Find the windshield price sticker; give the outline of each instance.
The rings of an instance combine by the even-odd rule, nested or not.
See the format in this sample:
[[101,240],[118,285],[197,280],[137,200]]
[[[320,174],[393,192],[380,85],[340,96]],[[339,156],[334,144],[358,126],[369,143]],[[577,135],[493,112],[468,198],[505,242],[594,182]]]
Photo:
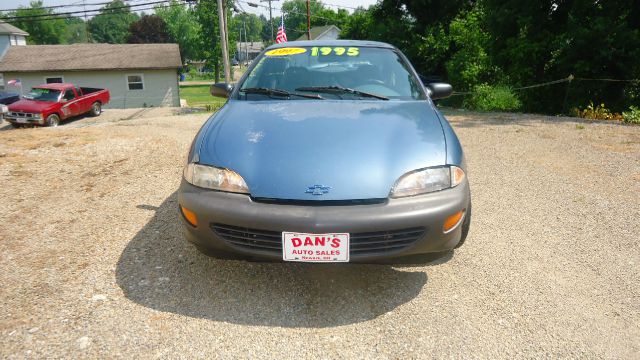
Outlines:
[[354,57],[359,55],[359,48],[353,47],[346,48],[344,47],[313,47],[311,50],[311,56],[327,56],[331,55],[344,56],[349,56]]
[[282,232],[283,250],[283,260],[287,261],[308,262],[349,262],[349,233],[327,234],[310,234],[304,233]]
[[300,54],[305,53],[307,50],[304,48],[297,48],[291,47],[293,48],[284,48],[274,49],[266,52],[265,55],[268,56],[284,56]]

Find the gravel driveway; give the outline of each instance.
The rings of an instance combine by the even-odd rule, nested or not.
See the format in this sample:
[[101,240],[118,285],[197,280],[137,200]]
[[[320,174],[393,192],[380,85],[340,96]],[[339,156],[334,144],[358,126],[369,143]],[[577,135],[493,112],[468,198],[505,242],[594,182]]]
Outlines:
[[539,357],[640,358],[640,127],[529,115],[451,113],[449,117],[465,147],[474,202],[474,216],[467,244],[450,255],[420,259],[421,264],[317,266],[213,260],[199,253],[181,238],[175,194],[188,147],[207,114],[173,116],[171,111],[159,109],[145,112],[109,110],[99,118],[86,118],[55,128],[9,130],[5,122],[0,129],[0,358],[84,357],[283,358],[417,358],[445,357],[486,358]]

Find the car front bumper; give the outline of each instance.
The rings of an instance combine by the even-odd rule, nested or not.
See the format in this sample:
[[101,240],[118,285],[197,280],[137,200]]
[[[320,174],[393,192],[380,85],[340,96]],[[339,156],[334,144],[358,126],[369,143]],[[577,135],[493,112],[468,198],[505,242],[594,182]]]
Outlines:
[[4,120],[8,121],[8,122],[16,124],[31,125],[44,125],[44,121],[42,118],[30,117],[18,117],[5,114],[4,116]]
[[198,227],[191,226],[181,215],[185,236],[190,242],[212,251],[273,260],[282,259],[282,250],[247,246],[239,246],[216,230],[219,225],[236,230],[235,235],[245,234],[244,238],[266,234],[276,240],[277,234],[285,231],[305,233],[349,233],[353,236],[359,234],[384,234],[411,229],[423,228],[424,232],[405,246],[358,253],[351,252],[350,262],[366,262],[410,255],[446,251],[454,248],[461,239],[464,218],[449,232],[443,233],[443,226],[445,219],[459,211],[470,207],[470,192],[467,180],[454,188],[428,194],[398,199],[389,199],[383,203],[363,205],[299,205],[256,202],[246,195],[221,192],[199,188],[187,183],[183,178],[178,194],[179,205],[195,213],[198,219]]

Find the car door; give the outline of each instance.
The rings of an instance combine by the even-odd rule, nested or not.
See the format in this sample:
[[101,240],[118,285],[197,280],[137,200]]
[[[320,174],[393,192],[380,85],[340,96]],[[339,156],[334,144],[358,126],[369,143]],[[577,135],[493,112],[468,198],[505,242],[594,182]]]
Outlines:
[[79,99],[76,94],[73,88],[69,88],[64,91],[62,98],[62,102],[63,104],[61,108],[62,113],[64,118],[80,115],[81,111]]

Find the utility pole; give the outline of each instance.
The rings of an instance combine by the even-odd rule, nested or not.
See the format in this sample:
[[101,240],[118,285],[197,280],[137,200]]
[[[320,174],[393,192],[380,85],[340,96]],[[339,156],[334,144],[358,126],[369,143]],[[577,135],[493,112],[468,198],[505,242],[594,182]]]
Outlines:
[[[236,57],[239,63],[239,66],[241,69],[242,65],[242,56],[241,58],[242,50],[242,29],[239,25],[238,27],[239,39],[239,50]],[[245,40],[246,42],[246,37]]]
[[89,28],[87,15],[86,4],[85,0],[82,0],[84,12],[84,16],[85,34],[85,42],[88,43],[89,43]]
[[229,60],[228,43],[227,30],[226,17],[226,13],[225,9],[223,5],[223,0],[217,0],[218,5],[219,21],[220,32],[222,47],[221,45],[222,51],[223,60],[225,79],[226,84],[231,82]]
[[275,1],[279,1],[277,0],[259,0],[262,2],[268,2],[269,6],[269,14],[271,33],[271,39],[274,40],[275,40],[273,30],[272,10],[272,2]]
[[[245,40],[244,43],[245,53],[245,57],[244,61],[248,64],[249,45],[251,44],[248,37],[246,27],[246,16],[248,13],[240,8],[236,7],[234,3],[233,9],[239,14],[245,15],[242,17],[242,27],[244,30],[244,36]],[[243,51],[242,50],[242,43],[237,50],[238,50],[238,59],[240,62],[240,66],[242,66],[242,61],[240,61],[241,56]],[[258,5],[254,3],[248,3],[248,5],[254,7],[258,7]],[[239,28],[240,36],[242,40],[241,31]],[[243,42],[240,40],[241,43]]]
[[243,25],[245,37],[245,59],[247,65],[248,63],[248,53],[249,43],[246,27],[245,20],[243,17]]
[[310,31],[310,0],[308,0],[306,1],[307,13],[307,39],[310,40],[311,40]]

